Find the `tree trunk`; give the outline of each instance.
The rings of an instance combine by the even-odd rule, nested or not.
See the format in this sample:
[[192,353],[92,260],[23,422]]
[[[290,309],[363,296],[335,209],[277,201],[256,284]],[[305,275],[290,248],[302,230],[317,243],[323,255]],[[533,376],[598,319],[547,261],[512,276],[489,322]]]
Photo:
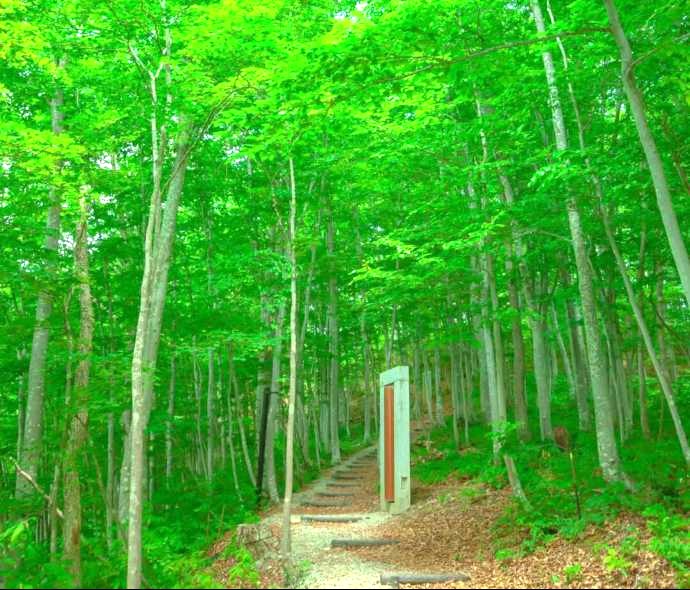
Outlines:
[[611,31],[619,50],[621,62],[623,86],[630,105],[633,116],[652,179],[657,199],[657,204],[663,223],[688,306],[690,306],[690,259],[680,229],[671,197],[670,189],[662,161],[648,122],[642,93],[637,85],[634,73],[634,62],[631,48],[622,26],[614,0],[603,0],[608,15]]
[[[525,363],[524,340],[521,322],[521,309],[518,289],[519,273],[515,272],[512,256],[523,257],[524,248],[516,223],[512,221],[511,225],[512,241],[506,248],[507,254],[505,265],[508,277],[509,299],[513,314],[511,325],[512,331],[513,357],[513,396],[515,407],[515,414],[519,438],[523,441],[528,441],[530,437],[528,421],[528,406],[525,393]],[[504,198],[508,207],[513,207],[515,198],[512,185],[507,175],[500,173],[499,179],[503,188]]]
[[560,323],[558,317],[558,311],[555,304],[551,304],[551,316],[558,346],[561,356],[571,398],[571,399],[575,400],[577,396],[575,377],[573,367],[573,361],[571,357],[571,354],[566,346],[560,327]]
[[283,338],[283,331],[285,315],[285,302],[281,300],[277,314],[274,336],[274,345],[272,353],[271,387],[269,396],[268,421],[266,436],[265,459],[265,486],[273,503],[279,502],[275,461],[275,440],[277,428],[277,413],[280,396],[280,381]]
[[196,339],[195,335],[192,340],[192,360],[193,386],[195,405],[195,416],[194,451],[194,473],[198,475],[207,473],[207,466],[206,459],[204,455],[204,445],[202,431],[202,383],[201,370],[197,356]]
[[170,375],[168,389],[168,395],[167,416],[165,432],[166,464],[165,471],[167,484],[169,485],[171,480],[173,463],[173,425],[175,406],[176,370],[176,357],[174,349],[171,354],[170,369]]
[[130,483],[131,475],[131,439],[130,435],[131,417],[131,410],[126,410],[122,413],[121,420],[121,424],[123,432],[123,447],[122,462],[120,471],[118,495],[118,505],[117,518],[121,535],[125,539],[127,535],[128,509]]
[[638,395],[640,419],[640,424],[643,436],[647,440],[651,440],[651,431],[649,423],[649,416],[647,398],[646,371],[644,364],[644,359],[643,346],[639,345],[636,347],[638,378]]
[[215,456],[215,441],[216,437],[215,430],[216,426],[215,405],[214,403],[216,394],[215,388],[214,357],[214,352],[212,348],[208,348],[208,371],[207,394],[207,437],[206,454],[207,476],[209,482],[213,480]]
[[676,430],[676,434],[686,463],[690,466],[690,448],[675,401],[671,385],[664,367],[654,348],[653,341],[635,294],[622,257],[611,228],[606,211],[602,207],[602,216],[609,244],[617,262],[619,272],[623,280],[627,295],[649,356],[652,362],[669,409]]
[[282,559],[289,560],[291,556],[291,530],[290,526],[293,485],[293,471],[294,425],[295,407],[297,392],[297,342],[298,338],[297,329],[297,284],[296,239],[296,192],[294,166],[293,158],[289,159],[290,174],[291,203],[290,210],[290,248],[291,282],[290,333],[290,365],[288,415],[286,434],[286,445],[285,486],[281,546]]
[[530,324],[532,332],[533,350],[533,358],[537,389],[540,432],[541,441],[553,439],[553,432],[551,414],[551,392],[548,367],[548,349],[546,341],[546,323],[539,317],[530,319]]
[[234,366],[234,357],[233,346],[231,342],[228,343],[228,364],[229,378],[228,385],[229,391],[234,391],[234,405],[237,418],[241,447],[247,473],[253,487],[256,488],[257,483],[249,451],[244,423],[244,413],[241,395]]
[[[177,144],[177,153],[169,181],[165,209],[161,208],[160,193],[154,187],[146,233],[144,257],[144,270],[141,287],[140,306],[132,362],[131,478],[129,500],[127,588],[140,588],[142,572],[141,535],[143,500],[145,434],[152,403],[154,379],[171,256],[174,239],[178,207],[182,193],[191,143],[188,126],[183,122]],[[161,159],[160,154],[154,152],[154,162]]]
[[499,396],[496,378],[496,370],[495,351],[489,317],[489,284],[490,280],[487,260],[488,256],[487,254],[483,263],[482,308],[482,322],[483,354],[486,359],[488,394],[489,393],[490,422],[493,440],[493,451],[494,463],[498,462],[502,445],[500,425]]
[[573,301],[567,301],[566,308],[569,325],[569,339],[571,348],[573,355],[573,363],[575,376],[576,398],[578,413],[578,426],[580,431],[589,431],[591,427],[591,417],[588,399],[589,397],[587,377],[587,368],[585,358],[583,352],[584,345],[581,327],[577,322],[579,316],[578,309]]
[[436,420],[438,424],[443,424],[444,420],[444,408],[442,395],[441,376],[441,371],[440,352],[437,345],[434,350],[434,363],[433,367],[434,379],[434,395],[436,402]]
[[431,372],[428,366],[428,356],[425,350],[422,352],[423,358],[423,367],[424,389],[424,395],[427,408],[427,412],[429,423],[433,425],[435,422],[433,401],[432,394],[432,387]]
[[80,320],[80,331],[78,344],[79,360],[75,374],[74,389],[70,405],[69,420],[69,432],[63,473],[64,479],[64,555],[68,563],[74,587],[81,587],[82,574],[81,567],[81,523],[82,519],[81,506],[80,460],[83,445],[86,439],[88,424],[88,391],[92,349],[94,318],[90,284],[88,250],[88,207],[83,196],[80,201],[81,217],[78,225],[74,251],[76,279],[79,285]]
[[460,415],[459,398],[459,383],[460,377],[459,373],[458,358],[459,354],[455,343],[450,343],[448,349],[450,360],[450,388],[452,408],[452,422],[454,442],[456,448],[460,448],[460,436],[458,424]]
[[[421,385],[421,365],[419,345],[419,341],[415,338],[414,344],[413,363],[413,380],[412,389],[413,405],[412,412],[415,419],[421,418],[422,392],[423,389]],[[374,399],[374,404],[376,403],[376,399]]]
[[[23,431],[25,422],[25,376],[22,370],[17,381],[17,438],[16,451],[17,463],[21,465],[22,463],[22,459],[21,455],[24,437]],[[25,356],[25,351],[22,349],[17,349],[17,361],[22,362]]]
[[[568,220],[578,275],[578,286],[582,304],[593,393],[599,460],[604,477],[608,481],[620,481],[624,479],[620,464],[616,443],[611,412],[609,390],[604,357],[601,346],[590,264],[587,254],[579,210],[572,194],[567,201]],[[550,51],[543,51],[542,55],[547,83],[557,151],[565,151],[568,147],[565,125],[558,89],[556,83],[554,63]],[[545,34],[545,28],[539,0],[531,0],[530,3],[538,33]]]
[[332,208],[329,217],[327,236],[327,248],[330,264],[328,318],[329,334],[330,385],[329,392],[330,438],[331,464],[340,463],[341,459],[339,433],[339,350],[338,304],[337,281],[335,262],[335,226]]
[[[23,434],[23,445],[21,451],[22,467],[34,481],[37,477],[41,456],[43,428],[43,410],[45,390],[45,378],[49,332],[49,323],[52,312],[55,265],[53,258],[57,255],[60,224],[61,201],[55,187],[50,187],[49,192],[49,205],[44,243],[46,276],[38,294],[28,376],[28,385]],[[63,94],[61,89],[57,89],[50,102],[52,132],[57,136],[63,132]],[[17,476],[15,493],[17,500],[32,495],[34,490],[25,478]],[[64,62],[58,61],[57,65],[59,69],[64,69]]]
[[[225,397],[227,413],[227,418],[228,432],[227,436],[229,447],[231,470],[234,485],[237,496],[241,500],[242,496],[239,483],[234,436],[233,403],[232,401],[233,377],[234,371],[230,368],[231,358],[231,349],[229,344],[228,349],[228,370]],[[219,383],[222,379],[222,366],[220,363],[222,353],[218,355],[219,359],[218,376],[219,374]],[[220,394],[222,401],[222,387]]]
[[498,418],[500,422],[505,423],[507,419],[507,399],[505,373],[505,357],[503,343],[503,337],[500,322],[498,317],[499,307],[499,302],[497,294],[495,273],[493,263],[493,256],[489,254],[486,261],[489,284],[489,290],[490,302],[492,310],[492,327],[496,368],[496,377],[498,412]]
[[623,477],[616,443],[610,404],[610,396],[604,356],[602,351],[589,261],[586,253],[584,239],[579,215],[575,203],[571,200],[568,204],[568,214],[579,277],[578,283],[582,305],[587,343],[587,348],[593,393],[599,461],[606,481],[621,481]]

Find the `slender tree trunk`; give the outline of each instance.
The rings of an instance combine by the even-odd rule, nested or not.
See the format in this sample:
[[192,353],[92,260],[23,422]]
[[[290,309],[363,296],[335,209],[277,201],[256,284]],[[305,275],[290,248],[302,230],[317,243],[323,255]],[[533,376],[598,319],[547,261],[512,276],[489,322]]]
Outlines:
[[[115,446],[115,422],[113,413],[109,412],[107,418],[107,468],[106,495],[107,499],[106,510],[106,542],[109,552],[112,548],[114,524],[116,520],[115,503],[115,481],[116,469]],[[109,388],[112,389],[112,381]]]
[[583,350],[584,346],[583,340],[582,331],[577,320],[579,314],[577,309],[572,301],[568,301],[566,307],[569,325],[569,339],[573,356],[573,362],[575,377],[576,395],[576,399],[578,411],[578,426],[580,431],[589,431],[591,427],[591,419],[588,398],[587,368]]
[[656,142],[649,126],[646,114],[643,95],[637,84],[634,73],[635,65],[631,48],[622,26],[614,0],[602,0],[607,12],[612,34],[619,49],[621,62],[623,86],[628,100],[652,179],[657,199],[657,204],[663,223],[688,306],[690,306],[690,261],[672,201],[670,190],[662,160],[659,154]]
[[546,324],[542,307],[537,301],[526,269],[522,268],[523,288],[526,300],[531,312],[528,319],[532,335],[533,359],[534,371],[537,389],[537,404],[539,417],[540,435],[541,440],[553,440],[553,432],[551,414],[551,391],[548,373],[548,356],[546,338]]
[[[420,357],[419,342],[416,337],[414,342],[413,365],[413,415],[415,419],[421,418],[422,394],[421,363]],[[374,398],[374,405],[376,404],[376,400]]]
[[442,394],[441,377],[441,371],[440,352],[438,346],[434,350],[434,366],[433,364],[434,372],[434,395],[436,402],[436,420],[438,424],[443,424],[444,420],[444,410]]
[[615,239],[606,211],[602,208],[603,219],[608,241],[617,263],[619,272],[623,280],[627,295],[649,356],[652,362],[669,409],[676,430],[676,434],[686,463],[690,466],[690,448],[675,401],[671,385],[664,367],[654,348],[652,338],[634,292],[625,264]]
[[[571,194],[568,199],[566,208],[578,275],[578,284],[583,312],[587,342],[587,347],[593,392],[599,461],[606,481],[620,481],[624,479],[620,464],[616,443],[611,412],[608,382],[606,374],[605,360],[601,346],[590,263],[587,253],[580,215],[575,199]],[[550,51],[544,51],[542,55],[549,94],[557,151],[565,151],[568,146],[565,124],[556,82],[554,63]],[[539,35],[545,33],[545,26],[539,0],[531,0],[530,4]]]
[[[513,395],[515,407],[515,415],[518,428],[518,434],[521,440],[528,441],[530,437],[528,421],[528,406],[525,393],[525,363],[524,340],[522,331],[521,318],[522,313],[517,283],[519,279],[514,267],[513,256],[524,257],[523,252],[524,247],[515,222],[511,222],[511,228],[512,238],[511,243],[506,249],[508,254],[505,265],[508,277],[509,299],[513,314],[511,325],[512,331],[513,357]],[[499,179],[503,188],[504,199],[509,208],[514,206],[515,195],[510,181],[507,175],[500,173]]]
[[428,366],[428,356],[425,350],[422,352],[423,358],[424,391],[424,393],[427,409],[428,421],[433,425],[436,421],[434,413],[434,408],[433,404],[432,391],[431,372]]
[[[131,474],[128,533],[128,561],[127,582],[128,588],[139,588],[141,584],[142,565],[141,534],[143,502],[145,432],[152,404],[154,379],[168,276],[175,233],[177,212],[183,188],[190,146],[189,130],[183,121],[177,144],[177,154],[170,177],[164,211],[161,210],[160,194],[154,187],[146,233],[144,273],[142,279],[139,313],[132,362]],[[156,153],[154,160],[159,161],[162,155]]]
[[82,521],[81,502],[80,463],[82,448],[86,439],[88,424],[88,391],[92,349],[94,318],[90,284],[88,252],[88,208],[84,196],[80,202],[81,216],[77,229],[74,254],[76,279],[79,285],[80,329],[78,345],[79,361],[75,374],[75,380],[69,415],[69,432],[63,473],[64,479],[64,554],[68,563],[74,587],[80,587],[82,578],[81,563],[81,525]]
[[297,329],[297,286],[296,237],[296,192],[294,166],[293,158],[289,158],[291,199],[290,214],[290,245],[291,285],[290,332],[290,367],[288,413],[286,437],[285,494],[284,498],[281,551],[284,560],[291,559],[291,529],[290,524],[293,487],[293,471],[294,425],[295,407],[297,392],[297,342],[298,338]]
[[558,346],[561,356],[571,398],[571,399],[575,400],[577,396],[575,377],[573,367],[573,363],[570,352],[566,346],[560,327],[560,323],[558,317],[558,311],[555,304],[552,304],[551,309],[551,316]]
[[649,416],[647,400],[646,370],[644,364],[644,359],[643,346],[639,345],[636,347],[638,378],[638,397],[641,429],[645,440],[651,440],[651,431],[649,423]]
[[[55,187],[50,187],[49,192],[49,203],[44,244],[46,262],[45,266],[46,274],[45,281],[38,294],[28,376],[28,386],[23,433],[23,448],[21,449],[22,467],[33,480],[37,479],[41,456],[43,429],[43,412],[45,389],[45,378],[49,332],[49,325],[53,304],[53,280],[55,272],[55,264],[53,259],[57,254],[60,223],[61,200]],[[50,103],[52,134],[59,135],[63,130],[63,91],[57,88]],[[17,476],[15,492],[17,499],[24,498],[34,493],[34,489],[25,478]],[[58,61],[58,69],[64,68],[64,62]]]
[[197,474],[206,474],[207,466],[206,460],[204,456],[204,446],[202,432],[202,382],[201,371],[197,355],[196,338],[194,335],[192,343],[192,360],[193,386],[195,402],[195,425],[194,448],[194,472]]
[[546,339],[546,323],[541,317],[531,318],[530,323],[532,330],[533,352],[533,358],[537,388],[540,431],[541,440],[549,440],[553,439],[553,432],[551,414],[551,390],[549,378],[548,364],[548,349]]
[[[21,455],[24,437],[25,411],[25,376],[23,372],[18,376],[17,389],[17,405],[18,409],[17,418],[17,440],[16,449],[17,463],[22,466],[22,459]],[[22,349],[18,349],[17,354],[17,361],[22,362],[25,356],[25,351]]]
[[207,439],[206,452],[207,476],[209,481],[213,480],[215,457],[215,443],[216,435],[215,430],[216,426],[215,405],[216,387],[214,369],[214,352],[212,348],[208,349],[208,372],[207,395]]
[[228,344],[228,368],[229,374],[228,385],[229,391],[234,391],[234,404],[240,438],[241,447],[247,473],[253,487],[256,488],[256,478],[254,474],[254,470],[248,446],[244,423],[244,413],[240,389],[237,380],[234,364],[234,355],[233,346],[230,341]]
[[507,419],[507,399],[505,373],[505,357],[503,343],[503,337],[499,319],[498,318],[499,306],[493,262],[493,255],[488,255],[486,260],[489,283],[489,292],[491,307],[493,312],[492,316],[492,332],[494,345],[496,369],[496,376],[498,412],[498,420],[504,423]]
[[605,479],[609,481],[619,481],[623,479],[615,438],[610,402],[610,395],[599,331],[590,267],[585,249],[584,238],[579,214],[573,201],[568,204],[568,214],[578,267],[580,296],[582,304],[594,401],[596,430],[599,459]]
[[501,449],[500,430],[499,396],[496,378],[496,369],[495,352],[489,318],[489,284],[490,280],[488,266],[486,259],[489,255],[486,255],[483,265],[483,273],[482,298],[484,305],[482,305],[482,323],[483,353],[486,359],[490,412],[490,421],[493,439],[493,452],[494,462],[498,463]]
[[318,398],[314,395],[314,407],[312,413],[312,419],[314,435],[314,440],[316,460],[316,465],[319,470],[321,466],[321,459],[320,455],[321,451],[321,442],[319,434],[319,419],[318,406],[319,408]]
[[[59,461],[54,466],[52,483],[50,489],[48,512],[43,512],[43,517],[49,528],[49,549],[51,561],[55,561],[57,555],[58,537],[58,526],[57,499],[61,471]],[[64,511],[63,513],[63,522],[64,520]],[[42,538],[39,542],[43,542]]]
[[330,275],[328,284],[329,290],[328,318],[329,334],[330,386],[329,392],[330,436],[331,464],[341,463],[339,431],[339,341],[337,280],[335,262],[335,224],[331,208],[329,219],[327,235],[327,249],[330,261]]
[[[236,493],[239,499],[243,499],[239,483],[234,436],[234,428],[232,395],[234,371],[230,366],[232,362],[231,352],[231,346],[228,344],[228,366],[227,381],[225,393],[226,408],[227,410],[228,439],[232,477]],[[219,365],[218,372],[220,382],[222,371],[222,366]],[[220,361],[222,353],[218,355]],[[222,390],[221,392],[221,400],[222,398]]]
[[[257,384],[255,392],[255,409],[254,414],[257,420],[255,430],[255,450],[257,459],[260,451],[260,429],[257,424],[262,424],[264,408],[264,397],[266,388],[270,386],[267,367],[271,357],[271,352],[270,347],[265,346],[259,356],[257,374]],[[266,331],[267,337],[270,323],[270,315],[268,309],[268,298],[266,293],[262,293],[260,298],[261,316],[261,324]]]
[[[304,350],[311,309],[311,298],[313,282],[316,267],[317,255],[317,240],[314,238],[310,247],[310,261],[304,288],[303,310],[301,327],[299,332],[298,345],[298,371],[297,408],[299,411],[297,415],[300,419],[301,429],[302,435],[300,439],[304,458],[307,465],[311,465],[309,449],[309,427],[305,409],[306,400],[305,395],[304,377],[305,373],[304,368]],[[320,230],[321,216],[321,210],[319,210],[313,234],[317,235]]]
[[364,427],[363,442],[366,444],[370,442],[372,434],[372,406],[376,403],[371,376],[371,372],[369,348],[364,320],[364,316],[362,313],[360,327],[360,332],[363,342],[362,348],[363,350],[363,355],[364,391],[363,401],[364,405]]
[[166,478],[166,482],[169,486],[172,477],[173,457],[173,424],[175,408],[176,369],[176,355],[174,349],[171,354],[170,367],[170,375],[168,389],[168,393],[167,416],[165,432],[166,464],[165,470]]
[[280,396],[280,381],[284,323],[285,315],[285,302],[281,300],[277,314],[274,337],[275,343],[272,353],[271,390],[268,412],[268,424],[266,436],[265,469],[265,482],[266,488],[273,503],[279,502],[279,495],[277,485],[277,480],[275,460],[275,440],[277,428],[277,413]]
[[450,383],[452,410],[452,420],[454,443],[456,448],[460,448],[460,434],[458,425],[460,412],[459,403],[459,381],[460,379],[458,363],[458,358],[459,354],[455,343],[451,343],[448,348],[450,359]]
[[122,413],[121,420],[121,424],[123,432],[123,450],[119,481],[117,518],[121,535],[125,540],[127,535],[128,509],[129,496],[131,473],[131,439],[130,435],[131,417],[131,410],[126,410]]

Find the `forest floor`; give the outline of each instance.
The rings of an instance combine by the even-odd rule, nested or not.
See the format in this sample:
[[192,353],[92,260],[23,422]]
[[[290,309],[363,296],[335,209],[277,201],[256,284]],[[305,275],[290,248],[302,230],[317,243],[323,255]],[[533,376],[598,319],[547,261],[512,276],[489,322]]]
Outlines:
[[[508,488],[495,489],[479,481],[452,477],[441,483],[427,485],[414,481],[412,508],[404,515],[392,516],[378,510],[378,480],[375,449],[371,448],[355,454],[294,497],[292,526],[293,576],[287,581],[277,555],[282,516],[280,506],[265,514],[260,524],[274,537],[265,557],[259,561],[259,578],[252,581],[265,587],[316,588],[382,588],[381,576],[399,574],[467,574],[469,580],[413,586],[428,588],[677,588],[675,571],[667,561],[647,549],[650,534],[643,519],[633,514],[623,514],[601,525],[591,525],[573,541],[556,536],[527,554],[518,550],[528,534],[526,530],[506,521],[505,515],[517,509]],[[396,544],[349,549],[331,548],[332,539],[391,539]],[[351,517],[361,519],[354,522],[315,522],[306,519],[313,515]],[[230,579],[224,577],[228,587],[237,587],[239,581]],[[339,506],[310,506],[311,502],[324,504],[338,502]],[[332,493],[353,495],[332,497]]]

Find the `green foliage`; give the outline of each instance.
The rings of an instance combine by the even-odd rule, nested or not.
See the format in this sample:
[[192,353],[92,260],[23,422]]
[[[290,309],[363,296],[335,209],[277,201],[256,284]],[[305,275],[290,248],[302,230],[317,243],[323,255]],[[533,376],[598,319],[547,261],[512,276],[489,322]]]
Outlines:
[[581,564],[576,563],[565,566],[563,569],[563,574],[567,585],[577,581],[581,577],[583,569]]
[[672,512],[665,506],[661,504],[655,504],[648,507],[642,513],[647,519],[647,525],[653,534],[649,544],[650,549],[671,562],[688,580],[690,575],[690,519],[686,514]]
[[[49,554],[41,497],[17,502],[11,457],[20,459],[17,443],[28,406],[27,379],[34,330],[45,328],[50,335],[41,410],[42,454],[36,482],[50,493],[54,467],[63,465],[72,404],[64,403],[83,352],[77,352],[81,320],[73,251],[80,198],[88,201],[90,284],[96,319],[88,394],[88,438],[81,458],[84,584],[124,587],[125,553],[115,531],[105,531],[105,489],[122,467],[126,435],[121,417],[131,406],[132,347],[137,326],[149,197],[179,181],[176,143],[187,124],[198,132],[190,147],[175,235],[145,454],[155,490],[145,504],[144,567],[149,586],[211,585],[205,548],[240,522],[255,518],[254,494],[240,459],[238,483],[226,468],[207,481],[203,462],[209,429],[233,426],[236,451],[241,447],[236,427],[243,425],[254,463],[258,413],[254,397],[272,372],[272,352],[283,344],[275,416],[285,422],[289,331],[277,321],[290,300],[288,160],[295,164],[297,197],[296,260],[301,401],[309,458],[298,455],[297,489],[318,476],[312,428],[323,418],[332,360],[339,366],[337,389],[347,400],[351,424],[340,429],[344,456],[362,447],[362,409],[387,353],[423,368],[438,351],[444,375],[451,347],[462,344],[469,416],[479,416],[478,328],[491,320],[504,338],[507,367],[515,364],[509,334],[516,319],[524,337],[530,422],[536,418],[529,315],[543,313],[550,350],[571,349],[569,308],[581,308],[565,204],[571,198],[579,203],[604,339],[624,361],[631,392],[637,391],[630,361],[641,344],[601,226],[600,206],[606,207],[657,346],[677,367],[673,388],[682,417],[690,415],[690,378],[683,358],[690,335],[687,311],[621,82],[616,46],[603,29],[606,18],[602,2],[553,0],[548,33],[569,32],[563,46],[570,60],[567,72],[555,40],[537,42],[526,2],[298,0],[107,0],[0,0],[0,370],[0,486],[2,567],[11,570],[5,581],[30,586],[68,585],[60,538],[56,557]],[[425,484],[469,477],[495,489],[507,485],[504,467],[490,455],[495,442],[515,459],[532,509],[512,509],[503,522],[525,532],[524,551],[534,551],[558,534],[570,538],[621,513],[660,505],[666,514],[649,515],[654,548],[681,569],[688,566],[682,514],[690,512],[690,482],[667,418],[658,423],[664,401],[647,365],[648,396],[654,444],[634,433],[621,447],[622,461],[638,488],[634,495],[600,478],[594,432],[576,436],[575,457],[584,514],[577,520],[568,461],[554,445],[518,441],[514,411],[487,436],[485,424],[471,424],[469,447],[458,449],[450,427],[433,431],[428,445],[415,447],[414,475]],[[680,226],[690,217],[687,189],[690,83],[687,42],[687,3],[617,0],[635,48],[635,71],[669,179]],[[541,52],[552,50],[570,148],[555,151]],[[554,420],[575,433],[577,411],[563,370],[553,374],[551,398]],[[46,217],[53,198],[58,198],[62,224],[56,236],[46,236]],[[201,364],[208,348],[217,352],[216,398]],[[279,493],[285,459],[284,428],[278,428],[274,446]],[[52,300],[52,314],[39,326],[35,320],[38,299]],[[495,294],[483,293],[485,261],[493,260]],[[165,476],[167,434],[172,440],[173,474]],[[166,392],[176,382],[173,416],[167,414]],[[537,313],[524,299],[529,284],[537,296]],[[60,238],[56,253],[45,250],[46,237]],[[208,390],[216,404],[216,416],[207,415]]]
[[253,556],[246,548],[230,548],[226,556],[234,559],[234,565],[228,570],[228,580],[229,584],[241,582],[247,582],[256,587],[259,581],[259,576]]
[[32,537],[32,524],[30,519],[6,523],[0,533],[0,574],[4,579],[5,584],[11,588],[71,587],[71,577],[65,563],[49,555],[47,549],[44,545],[35,543]]
[[605,566],[609,571],[619,573],[624,577],[628,577],[630,568],[634,565],[632,562],[628,560],[623,551],[613,547],[607,547],[606,554],[603,559],[603,562]]

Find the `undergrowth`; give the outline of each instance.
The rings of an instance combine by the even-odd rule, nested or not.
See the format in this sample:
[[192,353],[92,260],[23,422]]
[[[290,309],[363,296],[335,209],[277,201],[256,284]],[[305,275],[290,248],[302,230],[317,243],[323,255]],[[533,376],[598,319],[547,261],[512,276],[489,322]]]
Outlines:
[[[257,508],[256,493],[246,478],[240,482],[240,497],[236,493],[229,467],[224,471],[219,471],[211,484],[193,477],[175,479],[179,485],[168,488],[161,484],[145,507],[143,528],[144,585],[150,588],[218,588],[218,582],[211,567],[215,559],[232,557],[233,565],[228,573],[230,584],[259,587],[260,582],[252,554],[230,542],[220,553],[211,558],[208,548],[242,523],[258,521],[260,512]],[[66,564],[57,558],[51,560],[47,546],[34,540],[36,516],[23,520],[5,521],[0,530],[0,587],[21,588],[68,588],[71,581]],[[116,535],[111,549],[104,545],[101,532],[84,529],[82,542],[83,584],[85,588],[126,588],[126,547]],[[341,445],[343,457],[362,449],[362,428],[351,428],[350,437],[342,432]],[[301,468],[296,471],[295,491],[317,478],[321,472],[316,465],[307,466],[297,457]],[[276,440],[276,466],[284,466],[284,440]],[[329,465],[327,453],[322,453],[322,468]],[[84,505],[84,510],[101,510],[101,506]],[[278,480],[282,481],[282,471],[278,470]],[[57,555],[62,554],[59,544]]]
[[[671,426],[665,424],[665,436],[653,441],[645,440],[637,431],[621,447],[621,457],[626,474],[633,480],[635,488],[631,493],[621,484],[607,484],[601,476],[594,433],[577,433],[577,412],[562,383],[558,383],[553,400],[553,424],[564,426],[572,436],[582,517],[578,519],[569,456],[552,443],[540,443],[538,432],[532,432],[530,442],[518,442],[514,427],[503,448],[513,456],[522,484],[531,505],[529,510],[515,502],[510,504],[494,526],[494,552],[498,559],[508,559],[533,552],[556,538],[575,539],[589,526],[600,526],[623,513],[640,516],[651,536],[646,548],[670,561],[678,573],[679,584],[686,588],[690,583],[690,485],[682,456]],[[413,477],[424,484],[436,484],[450,479],[471,479],[497,489],[509,485],[503,462],[494,465],[491,440],[484,425],[472,425],[470,429],[470,445],[457,448],[453,438],[451,421],[431,431],[429,443],[415,445],[413,452]],[[603,557],[607,568],[625,573],[631,555],[630,546],[608,547]],[[685,383],[679,399],[687,416],[689,385]],[[576,564],[561,575],[561,579],[575,579],[579,572]],[[659,396],[652,393],[650,415],[658,415]],[[516,548],[514,538],[517,530],[522,540]],[[658,424],[653,425],[652,432],[659,432]]]

